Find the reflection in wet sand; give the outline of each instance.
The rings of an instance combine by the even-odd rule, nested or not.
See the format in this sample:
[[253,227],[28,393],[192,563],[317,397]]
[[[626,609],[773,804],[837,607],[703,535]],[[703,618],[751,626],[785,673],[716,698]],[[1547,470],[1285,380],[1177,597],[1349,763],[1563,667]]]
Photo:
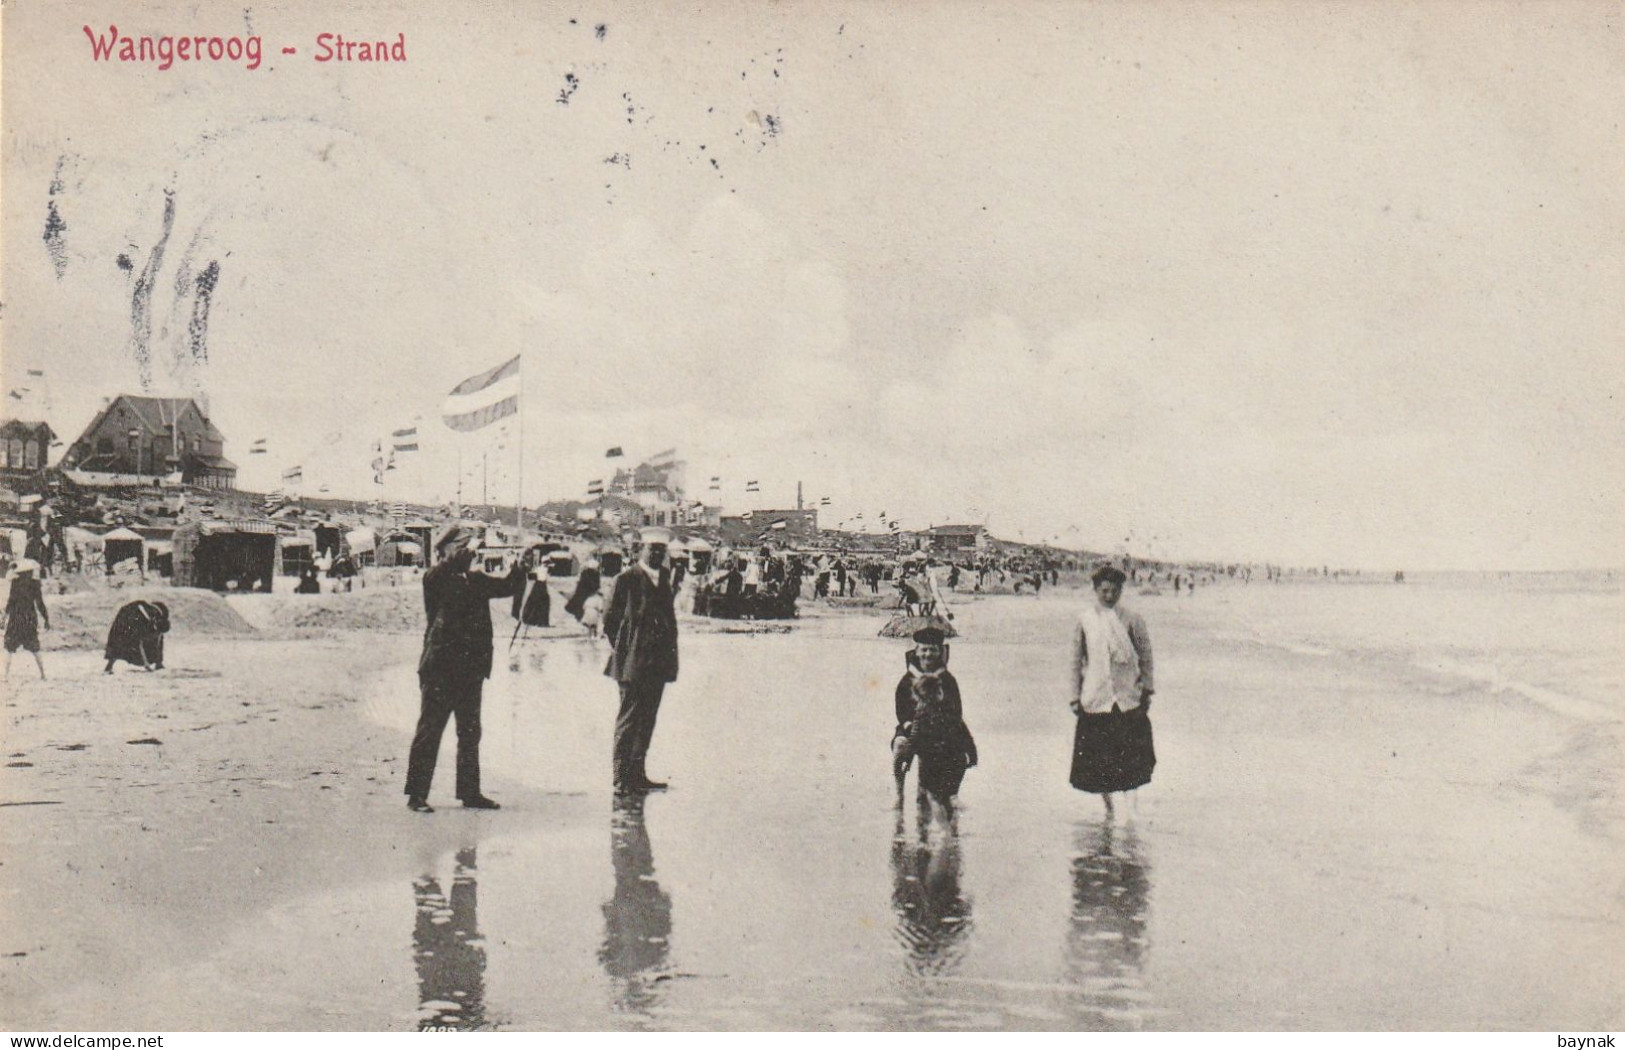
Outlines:
[[661,1004],[663,980],[668,978],[669,941],[672,929],[671,900],[655,880],[652,846],[644,818],[643,798],[616,799],[611,822],[611,856],[615,882],[614,894],[603,906],[606,930],[598,958],[614,987],[614,1006],[618,1011],[646,1016]]
[[1150,871],[1133,828],[1118,828],[1110,823],[1081,825],[1071,867],[1073,898],[1066,959],[1071,980],[1078,988],[1079,1028],[1138,1029],[1145,1023],[1144,967],[1149,945],[1147,934]]
[[474,1029],[485,1025],[484,987],[486,952],[477,924],[476,873],[476,849],[471,846],[458,851],[449,900],[443,893],[437,879],[431,875],[420,876],[413,884],[416,907],[413,952],[419,983],[419,1030],[438,1028]]
[[900,805],[891,851],[893,886],[892,900],[897,919],[894,935],[906,951],[906,969],[916,976],[942,976],[954,973],[964,956],[971,929],[971,902],[964,896],[961,885],[961,858],[956,824],[944,820],[939,827],[940,841],[933,846],[930,804],[922,800],[917,820],[918,835],[912,839],[907,833],[902,809]]

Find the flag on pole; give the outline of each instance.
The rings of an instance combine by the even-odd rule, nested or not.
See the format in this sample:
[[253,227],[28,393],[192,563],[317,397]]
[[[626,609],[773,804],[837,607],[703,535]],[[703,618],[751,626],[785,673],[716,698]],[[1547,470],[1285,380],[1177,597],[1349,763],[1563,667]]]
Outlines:
[[515,414],[519,409],[519,377],[521,357],[517,355],[502,364],[464,380],[453,389],[442,406],[443,420],[450,429],[465,432],[477,430]]
[[417,431],[416,425],[408,428],[398,429],[393,432],[393,452],[414,452],[419,450]]
[[623,456],[624,454],[622,447],[617,446],[608,449],[606,452],[606,458],[614,458]]
[[595,479],[588,482],[587,490],[589,496],[599,496],[603,494],[604,490],[604,483],[602,479]]

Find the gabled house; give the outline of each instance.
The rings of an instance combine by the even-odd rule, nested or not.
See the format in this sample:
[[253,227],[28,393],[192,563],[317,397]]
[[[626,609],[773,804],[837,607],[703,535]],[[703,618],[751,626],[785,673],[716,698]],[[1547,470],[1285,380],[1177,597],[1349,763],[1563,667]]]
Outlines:
[[181,473],[183,483],[200,487],[234,489],[237,467],[223,456],[225,439],[193,399],[120,395],[107,404],[69,449],[63,460],[63,467],[85,472],[151,477]]

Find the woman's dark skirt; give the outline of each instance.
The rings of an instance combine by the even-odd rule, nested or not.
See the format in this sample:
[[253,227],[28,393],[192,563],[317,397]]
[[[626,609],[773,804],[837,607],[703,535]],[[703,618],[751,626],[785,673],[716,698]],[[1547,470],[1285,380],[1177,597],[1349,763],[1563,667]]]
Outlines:
[[1085,714],[1078,716],[1074,744],[1070,781],[1075,789],[1096,794],[1132,790],[1150,782],[1155,763],[1152,729],[1147,710],[1143,706],[1128,712],[1116,710],[1103,714]]

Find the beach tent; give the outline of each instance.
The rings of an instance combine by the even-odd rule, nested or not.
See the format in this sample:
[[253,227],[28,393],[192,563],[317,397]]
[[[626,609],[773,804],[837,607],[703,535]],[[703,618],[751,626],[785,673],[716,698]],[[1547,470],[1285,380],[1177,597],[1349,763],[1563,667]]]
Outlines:
[[313,537],[294,536],[280,538],[280,573],[285,576],[302,576],[306,569],[314,567],[314,552],[315,546]]
[[172,585],[217,590],[270,590],[278,553],[277,527],[272,521],[251,519],[217,519],[184,524],[175,530],[173,541],[174,576]]
[[377,555],[377,563],[383,567],[422,565],[424,546],[405,532],[395,532],[385,538],[378,548]]
[[138,569],[144,565],[145,539],[131,529],[120,527],[106,534],[102,538],[106,571],[111,574],[118,563],[130,559],[135,559]]
[[146,544],[147,562],[148,571],[167,578],[173,575],[173,542],[162,540],[148,540]]
[[701,537],[696,536],[685,540],[685,546],[688,554],[691,572],[703,574],[709,571],[714,553],[712,545]]

